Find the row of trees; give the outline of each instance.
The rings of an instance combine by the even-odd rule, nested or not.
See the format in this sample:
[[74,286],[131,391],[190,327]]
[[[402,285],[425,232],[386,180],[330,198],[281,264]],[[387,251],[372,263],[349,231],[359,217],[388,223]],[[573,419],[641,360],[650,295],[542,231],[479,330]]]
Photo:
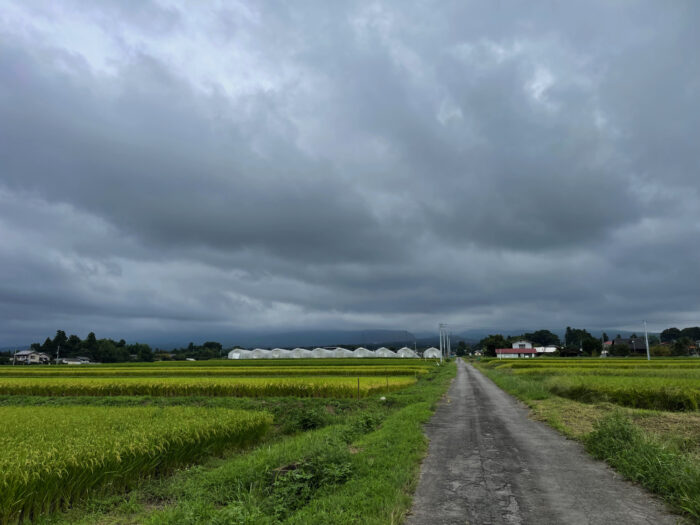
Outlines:
[[[566,327],[565,334],[563,341],[555,334],[548,330],[540,330],[515,336],[504,336],[500,334],[493,334],[482,339],[474,346],[473,350],[481,350],[486,356],[495,356],[495,348],[510,348],[515,341],[524,339],[531,342],[535,346],[558,346],[560,351],[555,355],[566,356],[595,356],[600,355],[604,342],[611,341],[605,331],[600,338],[594,336],[584,329]],[[663,331],[660,336],[649,335],[650,354],[657,356],[675,356],[690,355],[695,348],[696,341],[700,340],[700,327],[690,327],[685,329],[670,328]],[[618,334],[614,339],[619,343],[608,346],[611,354],[615,356],[641,355],[646,353],[646,348],[643,336],[632,335],[627,339],[638,342],[631,345],[620,341],[622,335]]]
[[[134,361],[147,362],[157,360],[184,360],[189,358],[199,360],[221,358],[224,354],[222,343],[209,341],[199,345],[190,342],[188,346],[170,351],[165,351],[157,348],[153,349],[148,344],[140,343],[127,344],[124,339],[117,341],[107,338],[97,339],[94,332],[90,332],[84,340],[72,333],[69,337],[63,330],[58,330],[53,338],[47,337],[43,343],[32,343],[31,349],[45,353],[53,359],[60,357],[88,357],[92,362],[108,363]],[[4,357],[6,362],[12,358]]]

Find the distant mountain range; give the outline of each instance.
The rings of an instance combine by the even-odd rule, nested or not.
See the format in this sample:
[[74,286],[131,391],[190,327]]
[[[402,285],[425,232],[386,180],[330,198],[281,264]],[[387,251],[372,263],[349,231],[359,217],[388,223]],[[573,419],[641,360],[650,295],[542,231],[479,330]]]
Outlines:
[[[350,346],[403,346],[416,347],[438,346],[439,338],[437,333],[424,331],[415,333],[404,330],[380,329],[369,329],[365,330],[312,330],[275,332],[215,333],[200,337],[183,336],[166,339],[161,336],[156,336],[128,339],[129,343],[138,341],[149,344],[153,347],[167,350],[187,346],[190,340],[198,344],[208,341],[219,341],[226,347],[237,346],[252,348],[257,347],[269,348],[273,347]],[[537,329],[505,329],[453,329],[451,338],[453,347],[461,340],[472,344],[491,334],[498,334],[516,336]],[[626,338],[633,333],[640,335],[644,334],[641,330],[636,332],[613,329],[592,329],[588,331],[595,337],[600,337],[604,330],[612,338],[619,334]],[[9,352],[29,348],[30,343],[8,347],[0,347],[0,352]],[[564,329],[550,330],[563,339]],[[97,333],[98,338],[103,337]]]

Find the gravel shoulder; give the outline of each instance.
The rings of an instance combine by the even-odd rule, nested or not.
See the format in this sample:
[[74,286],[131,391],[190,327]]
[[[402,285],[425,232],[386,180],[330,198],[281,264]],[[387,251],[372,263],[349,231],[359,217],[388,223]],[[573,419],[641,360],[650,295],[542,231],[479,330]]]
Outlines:
[[528,418],[528,409],[460,359],[457,363],[458,373],[443,401],[426,427],[426,434],[430,441],[428,454],[423,464],[412,510],[406,521],[408,525],[468,524],[475,525],[498,524],[577,524],[659,525],[680,523],[679,518],[666,511],[664,505],[642,489],[624,480],[605,464],[590,457],[579,443],[567,439],[546,425]]

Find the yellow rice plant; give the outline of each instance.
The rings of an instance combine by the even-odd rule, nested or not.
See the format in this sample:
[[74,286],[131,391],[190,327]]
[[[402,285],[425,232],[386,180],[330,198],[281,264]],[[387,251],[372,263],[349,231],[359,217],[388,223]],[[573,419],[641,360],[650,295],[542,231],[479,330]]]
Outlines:
[[110,407],[78,406],[48,407],[0,407],[0,525],[32,521],[41,515],[62,509],[89,494],[126,489],[142,477],[163,473],[176,466],[191,462],[204,455],[218,452],[228,447],[242,446],[256,442],[265,434],[272,422],[271,416],[265,413],[217,408],[173,407]]

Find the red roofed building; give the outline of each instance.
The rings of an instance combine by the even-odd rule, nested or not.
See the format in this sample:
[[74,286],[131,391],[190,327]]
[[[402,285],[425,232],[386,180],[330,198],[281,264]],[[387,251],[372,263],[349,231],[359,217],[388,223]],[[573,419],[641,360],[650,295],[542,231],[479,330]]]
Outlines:
[[497,357],[502,358],[531,358],[536,357],[537,350],[533,348],[505,348],[503,349],[496,349],[495,352]]

